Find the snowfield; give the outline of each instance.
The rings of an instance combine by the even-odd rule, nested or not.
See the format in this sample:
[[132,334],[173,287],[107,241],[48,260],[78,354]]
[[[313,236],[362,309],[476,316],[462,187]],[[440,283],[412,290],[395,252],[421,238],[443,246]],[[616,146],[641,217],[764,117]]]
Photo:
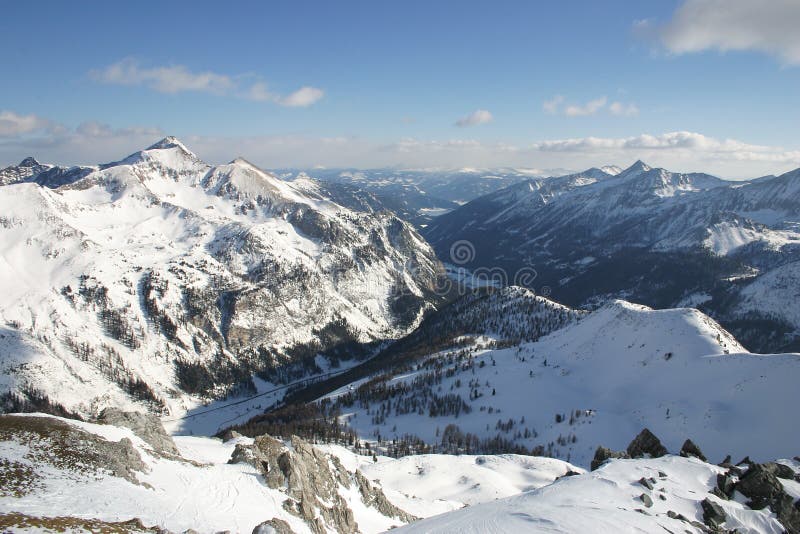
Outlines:
[[[69,466],[54,467],[46,461],[33,462],[28,454],[35,443],[27,445],[18,437],[11,439],[4,434],[6,419],[0,419],[0,461],[17,462],[30,467],[37,474],[28,494],[10,497],[0,490],[0,514],[15,512],[38,517],[68,516],[114,522],[138,518],[147,526],[157,526],[178,533],[192,528],[203,534],[224,531],[250,533],[256,525],[274,517],[285,521],[298,533],[312,532],[306,523],[284,509],[285,489],[268,487],[260,473],[250,464],[227,464],[237,444],[251,444],[253,439],[240,437],[224,442],[214,438],[181,436],[173,438],[182,458],[164,457],[127,428],[79,422],[40,414],[22,416],[62,422],[111,442],[129,439],[144,462],[146,471],[134,473],[138,484],[106,473],[94,475],[80,468]],[[363,471],[367,478],[380,484],[392,503],[418,517],[425,517],[546,485],[575,467],[558,460],[507,455],[496,457],[480,457],[437,455],[396,459],[379,456],[376,463],[371,457],[358,456],[341,447],[329,445],[318,449],[341,459],[347,472]],[[363,503],[358,491],[342,487],[339,491],[354,514],[360,531],[367,533],[380,532],[402,523]]]
[[[362,438],[392,440],[411,433],[430,445],[441,443],[446,425],[456,424],[462,432],[485,438],[497,436],[587,468],[598,445],[619,449],[644,426],[651,429],[670,450],[677,450],[689,436],[713,459],[720,460],[728,454],[764,459],[793,456],[800,441],[800,427],[792,423],[796,419],[794,393],[800,377],[800,354],[759,355],[747,353],[732,336],[711,319],[695,309],[656,310],[618,300],[536,341],[498,349],[485,349],[485,338],[477,338],[472,345],[447,349],[422,358],[411,368],[372,383],[375,393],[394,386],[396,393],[372,402],[366,381],[338,390],[328,397],[342,409],[342,417]],[[457,395],[466,407],[457,415],[434,416],[424,404],[420,410],[397,409],[420,395],[420,389],[399,387],[432,379],[435,368],[439,374],[430,389],[433,393]]]
[[[616,460],[589,474],[564,478],[538,490],[430,518],[401,528],[397,532],[441,533],[450,532],[483,534],[531,532],[568,534],[586,532],[606,533],[679,532],[699,533],[707,531],[700,502],[708,498],[723,508],[727,518],[722,526],[730,531],[779,534],[786,530],[769,511],[753,510],[734,500],[724,500],[708,494],[716,485],[716,476],[726,470],[691,458],[668,456],[663,458],[632,460]],[[652,478],[656,481],[652,491],[638,483],[641,478]],[[649,507],[642,501],[641,495],[646,495],[653,503]],[[679,514],[686,520],[669,517],[668,512]]]

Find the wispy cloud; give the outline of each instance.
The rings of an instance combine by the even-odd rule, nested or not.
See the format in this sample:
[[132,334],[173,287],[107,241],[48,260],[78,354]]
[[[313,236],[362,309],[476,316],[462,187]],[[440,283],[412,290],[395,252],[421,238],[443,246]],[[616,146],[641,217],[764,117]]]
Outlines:
[[493,118],[492,114],[487,110],[479,109],[463,117],[456,121],[455,125],[459,127],[466,127],[484,124],[491,122]]
[[544,101],[542,106],[544,111],[549,114],[555,114],[559,112],[559,108],[564,101],[564,97],[561,95],[556,95],[551,99]]
[[639,108],[634,104],[630,103],[626,104],[616,101],[609,104],[609,110],[613,115],[629,117],[635,116],[639,114]]
[[552,98],[543,102],[542,107],[545,112],[552,115],[559,114],[569,117],[580,117],[593,116],[604,110],[612,115],[624,117],[629,117],[638,115],[639,111],[638,106],[632,103],[625,103],[617,101],[608,104],[608,98],[603,96],[590,100],[582,104],[568,104],[562,95],[556,95]]
[[284,97],[278,98],[277,102],[285,106],[294,107],[307,107],[317,102],[324,96],[324,92],[318,88],[307,86],[305,86]]
[[211,72],[192,72],[186,67],[182,65],[164,66],[148,68],[141,66],[135,59],[127,58],[101,69],[90,71],[90,75],[93,79],[102,83],[131,86],[144,86],[159,92],[171,94],[188,91],[195,91],[216,94],[225,94],[233,89],[236,85],[231,77]]
[[686,0],[675,12],[669,22],[657,30],[664,46],[671,52],[680,54],[710,50],[726,51],[737,50],[752,50],[771,54],[787,64],[800,65],[800,3],[796,0]]
[[128,86],[142,86],[161,93],[172,94],[184,92],[199,92],[222,96],[234,96],[260,102],[271,102],[290,107],[308,107],[324,97],[324,92],[318,88],[305,86],[285,96],[269,91],[264,81],[256,81],[248,84],[243,82],[249,77],[252,81],[252,76],[234,76],[207,71],[195,72],[183,65],[144,67],[136,59],[127,58],[103,68],[90,71],[90,78],[101,83]]
[[596,114],[601,109],[605,107],[608,99],[604,96],[599,98],[591,100],[583,105],[569,105],[564,110],[564,114],[569,117],[587,116]]
[[34,114],[22,115],[9,111],[0,111],[0,137],[12,137],[39,131],[49,128],[53,123]]
[[[759,145],[733,139],[719,139],[695,132],[678,131],[658,134],[644,134],[627,137],[591,137],[543,140],[529,144],[519,143],[488,142],[465,138],[439,139],[402,138],[388,143],[355,136],[318,136],[292,135],[220,137],[187,135],[182,139],[197,154],[211,163],[224,162],[239,154],[266,168],[295,167],[311,168],[315,166],[369,168],[391,166],[422,168],[503,167],[576,170],[608,164],[625,164],[638,159],[677,171],[704,171],[728,177],[750,177],[785,172],[800,165],[800,148],[791,149],[775,146]],[[65,164],[83,164],[117,160],[152,143],[167,133],[152,127],[114,127],[90,120],[72,129],[38,116],[20,121],[18,117],[32,117],[6,110],[0,117],[14,117],[15,126],[0,137],[0,166],[17,162],[29,154],[50,162]]]

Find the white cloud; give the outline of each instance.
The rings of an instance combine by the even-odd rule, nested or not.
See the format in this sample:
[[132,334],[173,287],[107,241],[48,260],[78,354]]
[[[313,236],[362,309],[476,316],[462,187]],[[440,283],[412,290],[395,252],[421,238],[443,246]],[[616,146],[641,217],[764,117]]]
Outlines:
[[629,103],[626,104],[616,101],[609,105],[609,110],[613,115],[629,117],[635,116],[639,114],[639,109],[635,104]]
[[263,102],[264,101],[274,101],[277,95],[274,94],[268,90],[266,83],[262,82],[256,82],[249,87],[245,94],[245,97],[251,100]]
[[[264,168],[294,167],[311,168],[315,166],[371,168],[393,166],[408,168],[478,168],[503,167],[576,170],[609,164],[623,165],[637,159],[676,171],[702,171],[726,177],[743,178],[782,173],[800,166],[800,150],[754,144],[732,139],[719,139],[694,132],[679,131],[659,134],[644,134],[627,137],[592,137],[546,140],[526,145],[500,142],[485,142],[472,139],[433,139],[403,138],[387,144],[355,136],[320,137],[299,135],[250,136],[231,137],[181,136],[183,141],[202,158],[212,163],[223,163],[240,154]],[[68,128],[39,117],[23,121],[24,127],[14,127],[17,133],[0,137],[0,166],[17,162],[30,154],[44,161],[69,165],[114,161],[151,144],[168,133],[156,127],[114,127],[96,122],[86,122],[74,128]],[[0,117],[21,117],[14,112],[1,112]],[[30,130],[32,124],[38,124],[40,129]]]
[[544,101],[542,106],[544,111],[549,114],[557,114],[561,105],[564,101],[564,97],[561,95],[555,95],[552,99]]
[[27,115],[22,115],[9,111],[0,111],[0,137],[7,137],[27,134],[45,129],[51,127],[51,122],[38,116],[33,114]]
[[709,50],[729,51],[734,50],[754,50],[774,55],[787,64],[800,65],[800,0],[686,0],[676,11],[671,19],[660,31],[660,39],[669,51],[679,54]]
[[584,105],[569,105],[564,110],[564,114],[569,117],[588,116],[593,115],[606,106],[607,98],[604,96],[599,98],[591,100]]
[[235,84],[231,77],[211,72],[191,72],[187,67],[180,65],[143,68],[135,59],[126,58],[103,69],[91,71],[89,76],[98,81],[110,84],[134,86],[145,86],[159,92],[172,94],[187,91],[193,91],[206,92],[214,94],[224,94],[234,88]]
[[102,83],[131,86],[143,86],[162,93],[173,94],[189,91],[202,92],[217,95],[232,95],[260,102],[272,102],[289,107],[308,107],[324,97],[323,90],[313,87],[305,86],[285,96],[270,91],[265,82],[257,81],[245,87],[242,82],[247,76],[231,76],[208,71],[202,72],[193,72],[183,65],[143,67],[135,59],[127,58],[102,69],[90,71],[91,78]]
[[479,109],[456,121],[455,125],[459,127],[465,127],[479,125],[489,123],[494,119],[492,115],[488,110]]
[[324,91],[318,88],[308,86],[304,86],[284,97],[280,97],[277,101],[282,105],[292,107],[307,107],[319,101],[324,95]]

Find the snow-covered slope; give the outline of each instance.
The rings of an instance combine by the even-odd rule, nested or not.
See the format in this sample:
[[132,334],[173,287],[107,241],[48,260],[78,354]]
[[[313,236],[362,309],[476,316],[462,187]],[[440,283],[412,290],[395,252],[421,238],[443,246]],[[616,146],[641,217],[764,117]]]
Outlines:
[[[258,525],[273,518],[283,522],[295,532],[381,532],[415,518],[429,516],[539,488],[577,468],[558,460],[509,455],[489,457],[435,455],[397,459],[356,455],[337,445],[314,447],[295,437],[282,453],[282,443],[266,436],[259,441],[282,455],[279,468],[276,462],[266,474],[241,454],[255,445],[252,438],[235,437],[223,443],[220,439],[184,436],[174,438],[178,454],[163,452],[126,427],[82,422],[37,414],[0,416],[0,525],[14,513],[55,525],[64,517],[113,523],[138,519],[142,525],[177,532],[193,529],[201,534],[225,531],[248,534]],[[323,508],[332,504],[324,499],[336,499],[338,507],[333,515]],[[14,532],[37,531],[33,528],[14,528]],[[309,521],[309,514],[319,520],[318,526]],[[292,505],[300,502],[301,511]]]
[[617,300],[534,341],[496,344],[490,343],[492,336],[473,337],[415,358],[410,364],[336,390],[324,404],[333,412],[340,408],[343,418],[361,437],[388,442],[397,438],[414,445],[414,436],[440,451],[487,452],[521,449],[550,455],[587,466],[599,444],[621,449],[627,436],[636,434],[643,427],[649,427],[674,450],[689,436],[714,458],[730,454],[767,459],[790,455],[800,439],[800,429],[789,422],[795,418],[793,392],[800,375],[800,354],[752,355],[714,321],[695,309],[656,310]]
[[28,181],[0,187],[0,326],[0,392],[16,406],[43,396],[70,409],[88,413],[110,404],[179,412],[197,404],[198,399],[222,396],[236,390],[254,391],[253,373],[261,387],[323,370],[321,352],[335,361],[360,355],[358,344],[397,337],[412,329],[435,300],[433,289],[440,265],[426,242],[408,225],[391,214],[349,210],[304,187],[280,180],[241,159],[215,167],[203,163],[176,138],[168,138],[119,162],[92,167],[84,177],[54,188],[37,185],[35,175]]
[[[787,530],[769,509],[752,509],[745,504],[743,495],[729,501],[711,494],[717,484],[717,476],[725,473],[727,469],[692,458],[665,456],[658,459],[614,460],[592,473],[563,478],[548,486],[516,496],[444,514],[400,528],[396,532],[446,533],[564,533],[680,532],[695,533],[712,532],[707,525],[713,522],[705,511],[703,500],[719,508],[725,517],[718,525],[727,532],[768,533],[779,534]],[[800,495],[800,484],[791,480],[780,480],[786,491],[796,500]],[[642,479],[651,480],[651,489],[640,483]],[[783,461],[787,465],[798,466],[797,462]]]
[[[651,167],[640,161],[615,175],[594,168],[575,175],[525,181],[476,199],[434,220],[422,231],[443,259],[471,269],[502,269],[510,281],[522,269],[535,269],[538,275],[529,287],[539,290],[545,286],[557,300],[576,306],[594,307],[612,298],[630,299],[660,308],[674,307],[693,292],[711,295],[702,308],[731,328],[749,349],[783,351],[784,326],[763,318],[755,329],[751,323],[739,329],[737,310],[730,308],[731,293],[739,289],[733,280],[762,273],[800,258],[800,170],[746,182],[728,182],[703,173],[678,173]],[[471,253],[465,258],[449,257],[466,240]]]

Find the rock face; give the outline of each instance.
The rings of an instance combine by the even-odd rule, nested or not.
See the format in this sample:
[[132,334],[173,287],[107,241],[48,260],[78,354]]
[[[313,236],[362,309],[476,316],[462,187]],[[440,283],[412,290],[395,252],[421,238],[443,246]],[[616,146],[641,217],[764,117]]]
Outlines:
[[618,458],[627,458],[628,454],[623,451],[614,451],[608,448],[601,446],[599,446],[596,451],[590,466],[592,471],[599,467],[609,459]]
[[148,444],[158,453],[164,455],[181,456],[171,436],[165,430],[159,418],[155,415],[138,412],[126,412],[116,408],[107,408],[101,412],[98,418],[99,423],[127,428],[131,430]]
[[647,456],[655,458],[668,454],[667,450],[656,436],[645,427],[640,433],[627,447],[627,454],[632,458],[639,458]]
[[382,514],[406,522],[411,522],[416,518],[394,506],[386,498],[381,489],[373,485],[358,470],[353,476],[345,469],[336,457],[325,454],[304,440],[295,436],[291,438],[291,448],[275,438],[266,435],[257,437],[252,445],[236,444],[231,463],[247,462],[259,470],[270,488],[285,488],[289,498],[283,504],[284,509],[304,520],[315,533],[323,533],[331,529],[341,533],[353,533],[359,531],[352,511],[340,493],[339,488],[347,489],[357,487],[365,505],[372,507]]
[[725,522],[726,518],[725,512],[721,506],[708,499],[705,499],[700,503],[703,511],[703,519],[706,525],[713,528],[718,528]]
[[679,454],[683,457],[694,457],[706,462],[707,458],[705,457],[700,449],[691,439],[687,439],[682,446]]

